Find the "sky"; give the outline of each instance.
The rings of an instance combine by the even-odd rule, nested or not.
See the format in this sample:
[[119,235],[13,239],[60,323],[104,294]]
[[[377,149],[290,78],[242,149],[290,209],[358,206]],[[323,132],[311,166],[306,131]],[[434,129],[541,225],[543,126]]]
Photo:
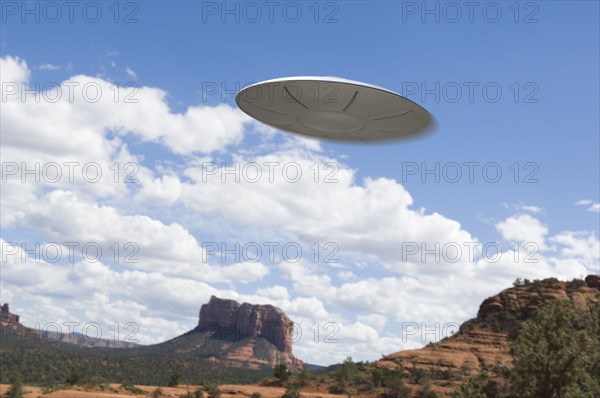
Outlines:
[[[293,353],[306,362],[325,365],[351,358],[373,361],[388,353],[419,347],[452,334],[459,324],[475,316],[482,300],[512,285],[515,278],[579,278],[600,273],[599,3],[594,1],[419,2],[405,1],[281,1],[231,2],[153,1],[2,1],[0,43],[2,192],[1,199],[1,298],[28,326],[152,344],[180,335],[196,326],[200,307],[213,295],[252,303],[277,305],[295,322]],[[425,107],[436,119],[436,129],[417,138],[381,143],[351,144],[310,139],[271,128],[245,115],[235,104],[235,93],[248,84],[274,78],[305,75],[336,76],[385,87]]]

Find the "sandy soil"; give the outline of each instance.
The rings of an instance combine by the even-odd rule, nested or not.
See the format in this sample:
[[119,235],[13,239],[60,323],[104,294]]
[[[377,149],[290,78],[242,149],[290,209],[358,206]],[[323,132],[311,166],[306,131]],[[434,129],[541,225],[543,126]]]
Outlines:
[[[24,389],[26,393],[24,398],[36,398],[40,397],[49,398],[111,398],[152,397],[151,393],[158,387],[154,386],[137,386],[146,392],[145,396],[121,392],[95,391],[85,390],[79,387],[56,391],[46,394],[42,394],[42,388],[27,386]],[[223,385],[218,388],[221,390],[223,398],[237,398],[250,397],[252,393],[259,392],[263,398],[280,398],[285,392],[285,388],[273,387],[267,387],[255,385]],[[169,398],[176,398],[188,391],[192,392],[199,386],[179,386],[177,387],[160,387],[164,393],[160,397]],[[302,392],[300,396],[308,398],[334,398],[345,397],[345,395],[336,395],[317,392]],[[0,385],[0,395],[5,394],[9,390],[9,385]],[[120,384],[110,384],[115,390],[119,389]]]

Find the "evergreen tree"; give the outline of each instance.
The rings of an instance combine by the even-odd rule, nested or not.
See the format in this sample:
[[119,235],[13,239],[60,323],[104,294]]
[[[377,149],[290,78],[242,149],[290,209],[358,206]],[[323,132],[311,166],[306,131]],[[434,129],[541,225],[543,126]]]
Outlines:
[[585,314],[575,310],[571,302],[557,300],[535,314],[533,318],[521,324],[518,338],[510,349],[515,361],[510,377],[511,394],[523,398],[596,398],[600,396],[600,365],[600,334],[599,307],[598,303],[593,304],[591,313]]

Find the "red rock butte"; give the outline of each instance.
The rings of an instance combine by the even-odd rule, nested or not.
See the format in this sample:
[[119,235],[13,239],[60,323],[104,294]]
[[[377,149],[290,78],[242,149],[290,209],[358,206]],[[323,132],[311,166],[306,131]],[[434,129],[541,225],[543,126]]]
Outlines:
[[219,338],[236,340],[243,338],[264,338],[281,351],[291,355],[294,324],[281,309],[271,305],[255,305],[247,303],[240,304],[233,300],[217,298],[216,296],[211,296],[209,303],[202,305],[199,316],[199,322],[196,330],[203,331],[215,331]]

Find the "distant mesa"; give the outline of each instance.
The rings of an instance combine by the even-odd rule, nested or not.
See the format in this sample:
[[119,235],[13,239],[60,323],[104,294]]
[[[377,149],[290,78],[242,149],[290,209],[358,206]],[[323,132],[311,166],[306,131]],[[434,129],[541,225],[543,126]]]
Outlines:
[[222,339],[226,339],[230,336],[236,338],[264,338],[281,351],[292,355],[293,323],[282,310],[271,305],[254,305],[247,303],[240,304],[233,300],[218,298],[212,295],[209,303],[202,305],[199,316],[198,330],[202,331],[213,330],[221,334]]
[[[303,362],[292,355],[292,342],[294,330],[294,324],[282,310],[272,305],[256,305],[248,303],[240,304],[232,299],[222,299],[212,295],[209,302],[201,306],[197,327],[186,335],[197,333],[204,335],[209,334],[211,339],[223,342],[236,342],[240,345],[235,351],[223,350],[212,356],[212,360],[235,366],[240,362],[250,364],[252,368],[271,367],[279,363],[286,363],[291,369],[302,369]],[[224,348],[229,348],[229,344],[223,344]]]
[[20,322],[20,316],[10,312],[8,303],[4,303],[0,309],[0,325],[4,328],[10,330],[19,335],[32,340],[44,340],[51,343],[61,342],[81,347],[96,347],[119,348],[126,348],[138,346],[138,344],[111,339],[105,339],[87,336],[80,333],[64,333],[54,330],[50,330],[42,326],[38,323],[34,328],[30,328]]
[[271,369],[276,365],[284,363],[292,370],[302,370],[304,363],[292,355],[292,342],[294,330],[294,324],[281,309],[271,305],[255,305],[247,303],[240,304],[235,301],[212,296],[209,302],[201,306],[198,325],[188,332],[165,342],[145,346],[123,341],[93,338],[77,333],[63,333],[26,327],[18,321],[20,316],[10,313],[8,304],[2,305],[1,322],[3,328],[12,330],[14,334],[29,338],[33,341],[56,343],[66,343],[84,348],[128,348],[121,354],[133,357],[176,355],[203,358],[220,365],[260,370]]
[[13,314],[10,312],[8,303],[4,303],[1,308],[0,311],[0,322],[4,325],[14,324],[18,324],[19,322],[19,315]]

